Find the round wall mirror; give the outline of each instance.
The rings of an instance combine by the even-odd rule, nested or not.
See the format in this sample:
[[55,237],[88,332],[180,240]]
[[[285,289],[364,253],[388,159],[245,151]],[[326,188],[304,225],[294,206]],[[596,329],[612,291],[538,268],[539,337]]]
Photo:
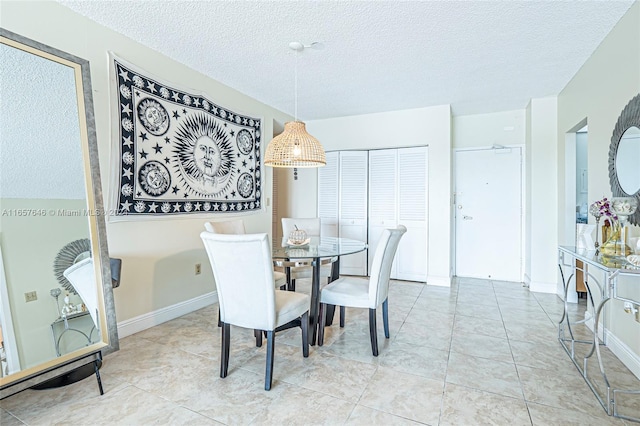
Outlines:
[[629,194],[634,194],[640,190],[640,127],[632,126],[625,131],[620,140],[618,147],[616,161],[615,165],[619,183],[622,190]]
[[[636,197],[640,203],[640,93],[629,102],[620,114],[612,135],[609,153],[609,173],[611,189],[614,197]],[[640,209],[628,218],[629,223],[640,226]]]

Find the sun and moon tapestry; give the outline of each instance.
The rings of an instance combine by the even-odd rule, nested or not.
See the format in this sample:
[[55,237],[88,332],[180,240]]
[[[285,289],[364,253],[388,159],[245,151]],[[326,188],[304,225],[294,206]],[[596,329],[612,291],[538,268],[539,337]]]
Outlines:
[[114,97],[117,101],[117,131],[114,126],[114,137],[119,138],[113,147],[117,170],[115,179],[111,219],[126,219],[224,213],[246,213],[261,210],[261,167],[260,150],[262,131],[262,120],[232,111],[215,103],[207,97],[148,76],[145,72],[112,54]]

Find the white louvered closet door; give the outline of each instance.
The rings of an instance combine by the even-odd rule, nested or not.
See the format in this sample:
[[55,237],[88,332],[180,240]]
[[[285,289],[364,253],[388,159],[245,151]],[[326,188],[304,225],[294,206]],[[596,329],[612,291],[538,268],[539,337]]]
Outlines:
[[427,233],[428,199],[428,147],[423,147],[398,149],[398,223],[407,227],[407,231],[400,242],[396,258],[396,275],[397,279],[417,281],[426,281],[427,275]]
[[[348,238],[367,242],[367,223],[368,151],[342,151],[340,155],[339,172],[340,176],[339,215],[339,237]],[[359,253],[345,256],[340,259],[340,269],[342,274],[351,275],[367,275],[367,251]]]
[[[397,149],[369,150],[369,217],[368,240],[369,247],[368,260],[368,272],[370,276],[373,257],[380,237],[384,229],[397,227],[397,188],[398,182]],[[390,274],[393,279],[396,275],[396,262],[395,261]]]
[[321,236],[338,237],[339,188],[339,152],[326,152],[326,166],[322,167],[318,169],[318,216],[321,220]]

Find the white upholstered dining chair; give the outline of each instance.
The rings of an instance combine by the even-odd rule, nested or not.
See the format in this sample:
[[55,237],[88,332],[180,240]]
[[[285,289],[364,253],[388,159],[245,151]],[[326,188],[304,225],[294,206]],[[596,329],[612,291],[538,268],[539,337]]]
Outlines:
[[242,219],[237,219],[239,220],[234,220],[214,222],[204,222],[205,229],[209,232],[220,234],[246,234],[244,223]]
[[388,310],[388,290],[392,263],[400,240],[407,228],[400,224],[396,229],[385,229],[380,238],[373,259],[370,278],[343,277],[329,284],[321,290],[320,299],[320,325],[318,333],[318,343],[321,347],[324,342],[325,311],[327,305],[336,305],[341,307],[341,316],[340,325],[344,326],[344,307],[369,308],[369,323],[371,346],[373,355],[378,356],[377,330],[376,319],[376,308],[382,304],[385,337],[389,339]]
[[302,332],[302,342],[303,356],[308,358],[308,313],[310,304],[309,295],[292,292],[276,290],[273,285],[273,272],[271,250],[266,233],[238,235],[201,232],[201,236],[210,261],[217,287],[222,325],[222,342],[220,375],[223,379],[228,373],[230,337],[230,325],[267,332],[267,352],[265,382],[265,390],[270,390],[272,383],[275,335],[276,328],[299,319]]
[[[219,234],[230,234],[241,235],[246,234],[243,220],[239,219],[237,220],[215,222],[204,222],[205,229],[209,232]],[[287,283],[285,273],[277,271],[274,271],[274,285],[282,290]]]
[[[244,223],[242,219],[214,222],[205,222],[204,225],[206,231],[217,234],[236,235],[246,235]],[[287,285],[287,281],[286,274],[282,272],[274,270],[274,286],[281,289],[285,289]],[[221,326],[221,322],[219,318],[218,323],[219,328]],[[258,336],[256,336],[257,340]]]
[[93,258],[87,258],[72,265],[63,272],[64,277],[68,280],[79,295],[91,316],[96,329],[100,329],[98,314],[98,297],[96,287],[96,281],[94,267]]
[[[309,237],[321,237],[321,225],[320,218],[282,218],[281,220],[284,240],[286,241],[291,232],[297,229],[305,231]],[[312,278],[313,270],[311,265],[306,266],[289,267],[290,277],[288,290],[295,291],[295,279]],[[332,275],[332,265],[330,261],[329,263],[321,265],[320,272],[320,277],[331,279]],[[297,259],[291,259],[293,262]]]

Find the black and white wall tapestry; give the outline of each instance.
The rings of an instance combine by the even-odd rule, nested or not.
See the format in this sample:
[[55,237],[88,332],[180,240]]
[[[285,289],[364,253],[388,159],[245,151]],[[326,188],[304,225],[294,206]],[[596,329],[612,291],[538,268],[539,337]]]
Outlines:
[[124,60],[112,55],[113,66],[112,75],[113,93],[118,122],[114,124],[114,158],[118,172],[114,175],[112,219],[125,219],[220,213],[245,213],[261,210],[261,164],[260,153],[262,120],[237,113],[216,104],[206,97],[150,77]]

